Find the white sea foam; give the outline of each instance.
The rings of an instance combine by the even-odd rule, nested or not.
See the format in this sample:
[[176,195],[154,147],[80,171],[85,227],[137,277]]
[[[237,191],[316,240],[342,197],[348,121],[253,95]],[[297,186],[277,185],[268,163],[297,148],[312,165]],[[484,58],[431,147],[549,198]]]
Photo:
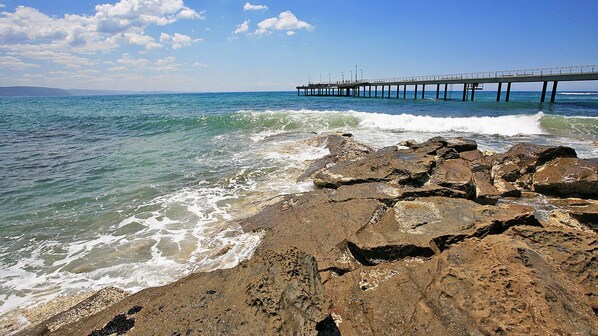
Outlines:
[[249,113],[255,118],[279,118],[277,123],[272,124],[278,129],[269,129],[259,134],[255,140],[261,139],[265,136],[270,136],[274,133],[286,131],[290,123],[300,124],[304,130],[324,131],[346,127],[353,128],[357,127],[386,130],[420,132],[455,132],[511,136],[521,134],[546,134],[540,125],[540,121],[544,115],[542,112],[532,115],[479,116],[463,117],[437,117],[422,115],[405,114],[395,115],[381,113],[363,112],[351,110],[345,111],[328,110],[324,111],[301,109],[303,110],[281,110],[275,111],[269,110],[261,112],[243,110],[238,113]]
[[420,132],[458,132],[482,134],[487,134],[511,136],[519,134],[543,134],[544,132],[540,126],[540,121],[544,113],[540,112],[535,115],[512,115],[492,117],[483,116],[481,117],[443,117],[420,116],[408,114],[394,115],[375,113],[352,112],[361,119],[360,126],[389,130],[394,130]]

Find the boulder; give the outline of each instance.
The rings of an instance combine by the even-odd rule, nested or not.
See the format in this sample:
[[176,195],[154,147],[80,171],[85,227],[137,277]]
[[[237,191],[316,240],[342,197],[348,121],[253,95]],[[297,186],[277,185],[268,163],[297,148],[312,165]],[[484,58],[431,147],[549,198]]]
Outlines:
[[295,249],[288,249],[282,252],[263,251],[232,269],[194,274],[166,286],[143,290],[93,316],[51,332],[45,331],[44,335],[171,335],[318,335],[321,330],[328,330],[332,336],[337,328],[330,317],[330,301],[323,290],[315,258]]
[[373,265],[409,257],[429,257],[436,253],[440,253],[451,246],[469,238],[501,233],[512,226],[521,225],[540,225],[533,215],[532,207],[516,205],[484,206],[465,199],[438,197],[428,197],[410,201],[399,201],[381,217],[377,223],[366,226],[348,238],[348,246],[356,260],[365,265]]
[[559,158],[545,164],[537,170],[533,177],[533,184],[534,190],[541,193],[566,197],[575,197],[598,198],[598,164],[594,164],[589,161],[575,158]]
[[460,190],[464,192],[468,195],[473,195],[475,187],[474,188],[473,173],[467,160],[461,159],[452,159],[448,160],[442,160],[434,169],[431,175],[430,182],[445,187],[452,189]]
[[406,150],[399,150],[396,147],[392,148],[385,148],[377,152],[365,154],[357,159],[339,162],[335,165],[329,168],[324,169],[314,176],[314,185],[321,187],[337,188],[342,185],[369,182],[390,182],[398,184],[422,185],[428,180],[431,170],[435,164],[434,157],[427,155],[423,155]]
[[386,205],[375,199],[349,199],[344,201],[336,202],[331,199],[333,190],[318,190],[298,195],[290,195],[280,202],[265,208],[259,213],[251,217],[241,220],[239,224],[246,231],[263,231],[264,235],[257,250],[270,250],[281,251],[292,246],[315,256],[321,268],[335,271],[352,269],[354,264],[346,248],[346,238],[368,224],[377,222],[379,218],[386,210]]
[[549,215],[554,215],[551,217],[558,217],[558,222],[567,226],[583,230],[588,229],[598,232],[598,201],[589,199],[577,199],[573,198],[561,199],[550,199],[549,203],[559,208],[557,210],[553,210]]
[[306,142],[308,144],[315,147],[324,147],[329,150],[330,154],[318,159],[312,161],[308,167],[298,179],[298,181],[304,181],[311,177],[324,168],[334,165],[338,161],[354,159],[366,153],[373,152],[373,149],[366,145],[359,143],[352,139],[352,135],[349,133],[335,133],[331,134],[324,134],[314,137]]
[[562,146],[552,147],[527,143],[523,143],[512,146],[505,154],[497,154],[488,158],[492,165],[492,180],[497,181],[503,180],[514,183],[517,182],[518,189],[531,190],[530,177],[535,172],[537,167],[556,158],[569,157],[573,158],[577,156],[573,148]]
[[469,239],[430,259],[409,259],[372,266],[363,266],[353,271],[334,278],[324,285],[333,303],[333,315],[343,336],[364,335],[580,335],[594,335],[598,329],[598,321],[588,302],[587,297],[578,291],[578,284],[560,273],[539,253],[522,241],[503,235],[493,235],[482,239]]

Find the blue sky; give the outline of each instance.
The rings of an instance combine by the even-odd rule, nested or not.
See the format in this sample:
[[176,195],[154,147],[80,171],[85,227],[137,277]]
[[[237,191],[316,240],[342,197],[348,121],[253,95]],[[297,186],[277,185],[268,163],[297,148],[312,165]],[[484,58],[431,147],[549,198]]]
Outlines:
[[[590,64],[598,64],[598,0],[553,1],[351,1],[329,0],[323,1],[145,0],[106,0],[92,1],[52,0],[22,1],[0,0],[0,86],[17,85],[33,85],[66,88],[191,91],[242,91],[289,90],[309,80],[341,79],[341,71],[347,79],[356,64],[366,79]],[[597,82],[559,83],[559,89],[598,89]],[[539,85],[517,84],[513,89],[539,89]]]

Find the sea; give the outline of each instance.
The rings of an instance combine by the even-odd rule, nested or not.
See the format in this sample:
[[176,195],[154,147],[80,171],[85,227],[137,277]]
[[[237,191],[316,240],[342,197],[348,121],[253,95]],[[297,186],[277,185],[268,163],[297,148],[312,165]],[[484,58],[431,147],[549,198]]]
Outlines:
[[356,140],[377,148],[396,144],[409,139],[423,141],[434,136],[471,138],[478,142],[480,149],[502,152],[518,142],[572,146],[582,158],[598,157],[598,92],[558,92],[555,103],[540,103],[540,92],[511,92],[511,102],[495,102],[495,92],[476,92],[476,101],[461,102],[461,92],[449,92],[449,101],[434,100],[435,91],[422,100],[392,98],[314,97],[297,96],[295,92],[219,93],[52,97],[0,97],[0,314],[40,304],[55,298],[115,286],[134,292],[152,286],[164,285],[191,273],[233,267],[251,255],[261,238],[259,234],[243,232],[236,221],[251,214],[279,195],[308,191],[314,188],[310,181],[297,182],[297,178],[310,161],[328,154],[327,149],[307,141],[316,134],[327,132],[350,132]]

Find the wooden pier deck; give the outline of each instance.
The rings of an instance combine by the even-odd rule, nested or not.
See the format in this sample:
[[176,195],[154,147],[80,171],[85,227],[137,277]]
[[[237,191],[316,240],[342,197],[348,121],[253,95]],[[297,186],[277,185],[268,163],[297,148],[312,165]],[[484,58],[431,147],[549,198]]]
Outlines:
[[[483,84],[490,83],[498,84],[496,102],[501,101],[502,87],[506,83],[505,101],[509,102],[512,83],[531,82],[542,83],[541,102],[545,101],[548,83],[552,82],[550,102],[554,102],[558,83],[564,81],[579,81],[598,80],[598,65],[592,65],[516,70],[426,76],[364,80],[354,80],[330,82],[310,82],[306,85],[296,87],[298,95],[311,96],[321,96],[391,98],[391,88],[396,87],[395,94],[397,98],[407,98],[407,87],[413,85],[414,99],[419,98],[418,90],[421,86],[421,99],[425,96],[426,85],[435,85],[436,99],[446,100],[448,85],[456,84],[463,85],[462,101],[474,100],[476,91],[483,89]],[[379,97],[378,93],[378,87],[382,89]],[[441,85],[443,85],[442,95],[441,99]]]

